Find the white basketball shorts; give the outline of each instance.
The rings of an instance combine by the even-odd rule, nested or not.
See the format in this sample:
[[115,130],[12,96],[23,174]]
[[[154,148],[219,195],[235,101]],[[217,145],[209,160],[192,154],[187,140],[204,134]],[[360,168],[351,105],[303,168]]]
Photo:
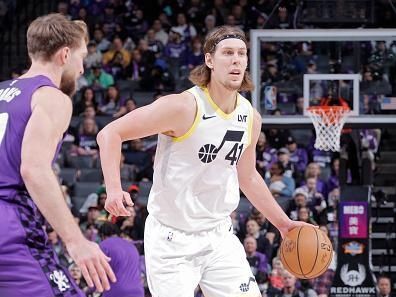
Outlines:
[[146,268],[148,285],[153,297],[193,297],[195,288],[199,285],[205,297],[257,297],[261,296],[260,292],[247,260],[243,246],[233,233],[231,221],[227,221],[221,224],[213,230],[194,233],[188,233],[165,226],[158,221],[150,214],[146,220],[144,240]]

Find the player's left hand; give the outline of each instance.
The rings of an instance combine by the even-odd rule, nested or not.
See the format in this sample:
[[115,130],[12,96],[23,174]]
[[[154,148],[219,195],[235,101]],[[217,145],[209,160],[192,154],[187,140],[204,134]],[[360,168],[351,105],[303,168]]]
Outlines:
[[120,216],[129,216],[132,214],[130,210],[130,208],[134,205],[131,198],[129,193],[121,190],[120,191],[112,192],[108,192],[105,204],[105,209],[111,214],[117,217]]
[[288,224],[282,227],[278,228],[283,239],[289,231],[297,227],[304,226],[308,226],[317,228],[319,227],[305,222],[299,221],[297,221],[289,220]]

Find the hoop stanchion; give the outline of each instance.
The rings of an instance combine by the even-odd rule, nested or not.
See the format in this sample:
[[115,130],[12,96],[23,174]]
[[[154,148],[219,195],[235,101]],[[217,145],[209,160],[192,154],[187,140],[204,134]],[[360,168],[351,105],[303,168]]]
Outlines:
[[340,139],[341,131],[345,123],[347,118],[350,111],[349,107],[339,106],[313,106],[306,109],[314,125],[316,133],[316,138],[314,146],[317,149],[327,151],[331,150],[335,152],[340,150]]

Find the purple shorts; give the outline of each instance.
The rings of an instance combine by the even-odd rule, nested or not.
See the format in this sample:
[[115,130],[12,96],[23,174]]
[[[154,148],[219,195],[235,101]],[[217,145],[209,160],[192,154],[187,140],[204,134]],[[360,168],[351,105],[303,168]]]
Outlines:
[[45,221],[43,217],[29,196],[24,194],[19,194],[14,197],[13,202],[6,202],[0,198],[0,296],[15,297],[37,296],[44,297],[81,297],[86,295],[75,285],[67,269],[61,266],[50,244],[48,243],[47,236],[43,228]]

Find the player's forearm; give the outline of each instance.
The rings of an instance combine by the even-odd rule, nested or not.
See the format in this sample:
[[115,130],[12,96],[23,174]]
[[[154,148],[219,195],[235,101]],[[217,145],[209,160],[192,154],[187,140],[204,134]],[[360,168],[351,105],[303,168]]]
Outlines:
[[32,166],[28,168],[24,167],[21,171],[25,184],[30,195],[44,217],[59,235],[66,244],[77,241],[83,238],[83,236],[72,215],[66,203],[55,175],[50,167],[44,168],[41,166]]
[[258,209],[275,227],[279,228],[283,226],[288,225],[289,219],[282,209],[273,197],[267,186],[260,175],[256,172],[249,177],[246,177],[240,181],[240,186],[242,191],[257,210]]
[[111,133],[110,131],[105,128],[98,134],[97,138],[97,142],[99,146],[101,164],[103,172],[107,192],[115,191],[119,191],[122,187],[121,186],[120,169],[121,155],[121,148],[122,142],[120,136],[115,133]]

